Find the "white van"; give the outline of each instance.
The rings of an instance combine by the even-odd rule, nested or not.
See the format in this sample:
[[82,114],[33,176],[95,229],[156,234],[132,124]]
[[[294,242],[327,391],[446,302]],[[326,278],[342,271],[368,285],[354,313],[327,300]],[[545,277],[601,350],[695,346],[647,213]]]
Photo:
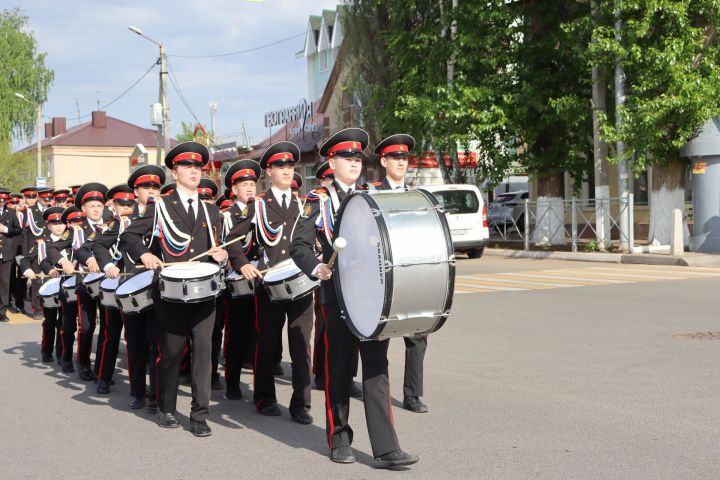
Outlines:
[[455,251],[460,252],[466,252],[470,258],[477,258],[481,256],[489,238],[489,232],[486,205],[478,188],[474,185],[462,184],[446,184],[444,185],[423,185],[418,187],[433,194],[444,207]]

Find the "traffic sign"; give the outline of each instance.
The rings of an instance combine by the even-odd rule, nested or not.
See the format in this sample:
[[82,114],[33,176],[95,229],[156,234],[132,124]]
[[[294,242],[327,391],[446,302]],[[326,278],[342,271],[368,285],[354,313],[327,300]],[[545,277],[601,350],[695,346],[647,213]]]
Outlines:
[[36,177],[36,185],[34,185],[38,188],[45,188],[46,186],[46,177]]

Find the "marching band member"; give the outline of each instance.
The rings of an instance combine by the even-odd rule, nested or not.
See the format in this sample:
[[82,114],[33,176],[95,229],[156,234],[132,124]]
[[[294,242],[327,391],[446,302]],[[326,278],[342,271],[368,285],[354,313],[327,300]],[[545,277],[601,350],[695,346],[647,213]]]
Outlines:
[[[24,197],[26,205],[25,216],[25,222],[21,236],[21,255],[26,256],[31,248],[39,238],[43,237],[43,230],[45,226],[42,216],[45,205],[39,200],[38,193],[38,188],[31,186],[22,189],[21,192]],[[39,301],[38,292],[39,284],[38,280],[33,280],[30,285],[30,293],[31,311],[33,318],[38,319],[44,318],[41,314],[41,306]],[[39,266],[34,265],[35,272],[40,273]]]
[[[312,328],[312,295],[285,302],[273,302],[264,288],[257,288],[256,293],[257,308],[256,317],[256,326],[258,338],[255,355],[254,374],[254,399],[258,412],[267,416],[281,415],[277,402],[273,373],[276,355],[286,317],[288,322],[288,340],[291,359],[293,392],[289,407],[292,419],[301,424],[311,424],[313,419],[309,412],[311,403],[310,373],[311,369],[309,340]],[[264,269],[272,267],[290,258],[291,231],[300,213],[299,202],[291,192],[295,164],[300,160],[300,149],[292,142],[279,142],[269,147],[261,157],[260,164],[271,179],[271,186],[262,197],[256,198],[253,204],[254,214],[233,227],[228,240],[255,230],[255,238],[265,250],[259,266]],[[259,270],[251,265],[247,265],[240,269],[247,278],[253,279],[261,277]]]
[[10,305],[10,291],[11,267],[15,261],[16,247],[16,243],[13,237],[18,237],[22,231],[15,210],[7,207],[6,203],[10,198],[10,190],[0,189],[0,322],[8,322],[7,311]]
[[[91,252],[81,248],[86,241],[92,241],[106,229],[103,222],[104,204],[108,189],[105,185],[98,183],[87,183],[78,190],[75,204],[86,216],[80,227],[73,230],[73,237],[65,240],[65,244],[56,241],[48,246],[48,257],[51,262],[60,266],[66,275],[73,275],[76,268],[73,261],[62,255],[61,251],[71,245],[74,251],[73,259],[83,265],[87,265],[92,256]],[[77,360],[80,378],[85,381],[92,381],[97,378],[91,367],[91,356],[93,337],[97,322],[97,316],[99,301],[91,296],[87,289],[82,283],[82,279],[78,273],[76,290],[77,296],[78,320],[78,343]]]
[[[216,205],[199,201],[198,188],[202,174],[202,168],[209,160],[209,150],[198,142],[185,142],[176,146],[166,154],[165,163],[177,183],[175,191],[159,199],[147,208],[144,216],[131,223],[120,237],[120,246],[132,261],[141,261],[145,268],[155,270],[170,261],[184,261],[204,252],[208,253],[202,261],[216,262],[223,265],[227,262],[227,252],[216,244],[216,234],[222,229],[222,221]],[[162,299],[156,283],[153,288],[157,318],[160,328],[160,358],[158,362],[158,400],[157,423],[162,428],[176,428],[180,426],[175,416],[182,349],[188,336],[192,336],[192,404],[190,416],[192,433],[196,436],[208,436],[212,432],[207,423],[209,412],[211,362],[211,339],[215,316],[215,300],[183,304],[173,303]],[[149,248],[142,240],[149,233],[157,235]]]
[[[60,207],[49,207],[42,213],[46,225],[47,235],[37,241],[31,248],[27,256],[23,257],[20,263],[20,269],[27,279],[36,280],[36,274],[32,267],[33,263],[38,263],[42,273],[52,278],[58,278],[61,274],[47,259],[46,243],[60,241],[65,233],[66,226],[62,219],[64,208]],[[63,321],[62,308],[51,308],[43,305],[44,320],[42,326],[41,354],[43,363],[53,363],[53,346],[58,364],[61,364],[62,346],[62,337],[61,333]]]
[[[385,168],[386,176],[380,181],[373,184],[377,190],[395,190],[406,191],[405,174],[407,170],[409,153],[414,147],[415,141],[412,136],[405,134],[396,134],[385,139],[376,146],[375,153],[380,155],[380,163]],[[404,408],[412,412],[421,413],[427,412],[428,408],[420,398],[423,394],[423,366],[427,343],[427,335],[409,335],[403,337],[406,348],[405,357],[405,370],[403,392],[404,396],[403,403]]]
[[[106,227],[91,240],[86,241],[80,248],[77,254],[78,258],[86,258],[85,263],[91,273],[100,273],[100,265],[110,267],[114,266],[112,254],[110,250],[117,241],[117,231],[129,222],[129,218],[135,210],[135,195],[129,186],[122,184],[111,188],[107,193],[107,198],[112,201],[112,207],[118,218],[106,224]],[[98,379],[97,394],[110,394],[110,385],[114,384],[112,378],[115,368],[118,353],[120,337],[123,326],[121,315],[118,309],[100,306],[101,316],[100,329],[97,342],[95,368],[94,372]],[[104,209],[103,216],[109,211]],[[108,233],[115,231],[114,235]]]
[[9,207],[14,209],[21,229],[20,234],[12,238],[15,244],[15,260],[12,265],[11,269],[10,286],[10,293],[13,305],[9,308],[12,313],[21,313],[25,314],[24,308],[24,304],[27,288],[27,278],[24,277],[20,268],[20,263],[22,259],[22,248],[23,230],[25,226],[25,205],[23,195],[15,193],[10,195],[10,199],[7,203]]
[[[243,363],[252,358],[255,350],[256,336],[255,326],[256,306],[255,295],[231,299],[227,318],[225,348],[225,362],[226,392],[224,397],[229,400],[237,400],[242,398],[240,383],[241,370]],[[224,183],[226,188],[230,190],[234,199],[226,217],[225,229],[228,234],[235,225],[247,220],[250,210],[249,206],[256,196],[256,183],[262,171],[259,163],[253,160],[241,159],[231,165],[225,175]],[[252,230],[248,232],[243,244],[237,243],[227,247],[232,267],[248,279],[259,259],[259,249]]]
[[[350,464],[356,460],[352,450],[353,431],[349,424],[349,394],[358,348],[362,359],[364,404],[368,431],[375,459],[373,466],[377,468],[388,468],[416,463],[419,458],[400,449],[393,422],[387,355],[389,340],[370,340],[360,342],[347,326],[342,318],[332,277],[333,271],[327,265],[332,253],[333,229],[336,212],[344,198],[355,190],[355,183],[362,171],[362,153],[368,143],[368,135],[363,129],[351,128],[335,133],[322,146],[319,153],[328,158],[330,168],[334,170],[335,180],[332,185],[314,190],[309,195],[293,233],[291,256],[306,275],[321,279],[321,301],[326,322],[325,334],[326,352],[326,425],[331,461]],[[317,260],[314,248],[316,238],[322,243],[323,261]]]
[[[119,248],[119,237],[131,223],[143,217],[150,203],[159,196],[160,188],[165,179],[165,172],[161,167],[153,165],[145,165],[136,169],[129,177],[126,185],[118,189],[117,193],[112,191],[107,194],[116,200],[115,208],[121,218],[115,222],[101,235],[94,242],[93,249],[98,269],[102,269],[109,278],[117,278],[121,273],[132,274],[140,271]],[[151,409],[156,408],[157,346],[158,335],[154,308],[138,313],[119,312],[125,328],[125,339],[127,348],[128,372],[131,399],[130,409],[140,409],[146,405]],[[146,400],[146,374],[149,369],[150,381],[149,395]],[[133,203],[137,200],[137,208],[131,211],[126,209],[131,199]],[[150,243],[151,235],[147,234],[143,241],[146,245]],[[101,373],[101,381],[108,375]],[[114,356],[110,361],[114,365]]]

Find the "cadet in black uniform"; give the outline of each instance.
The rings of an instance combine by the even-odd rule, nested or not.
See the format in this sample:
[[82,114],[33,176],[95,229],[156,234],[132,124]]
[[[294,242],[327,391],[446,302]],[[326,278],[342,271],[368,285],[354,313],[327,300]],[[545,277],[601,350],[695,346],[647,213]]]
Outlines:
[[20,268],[20,262],[23,258],[22,251],[23,230],[25,226],[25,210],[24,199],[21,194],[10,194],[10,200],[6,203],[9,207],[14,209],[22,232],[18,236],[12,237],[15,244],[15,262],[13,262],[11,269],[11,278],[10,293],[14,305],[10,307],[10,311],[14,313],[26,313],[24,309],[27,286],[27,278],[23,276],[23,272]]
[[[240,381],[241,369],[244,362],[253,357],[257,335],[255,328],[256,303],[254,294],[249,296],[230,299],[226,328],[225,353],[226,399],[231,400],[241,399]],[[226,215],[226,230],[228,234],[234,225],[247,220],[250,212],[249,204],[254,201],[256,194],[256,183],[261,173],[261,168],[258,162],[248,159],[241,159],[231,165],[225,175],[224,183],[227,189],[230,189],[235,199]],[[259,249],[252,230],[250,230],[243,241],[228,246],[231,267],[248,278],[255,271],[252,262],[259,262]]]
[[0,189],[0,322],[8,322],[7,311],[10,305],[10,287],[11,267],[15,261],[16,251],[16,243],[13,238],[20,236],[21,230],[15,210],[7,207],[6,203],[10,198],[10,190]]
[[[62,255],[61,251],[71,245],[74,252],[73,259],[88,267],[88,262],[92,257],[92,252],[81,248],[86,241],[92,241],[106,229],[103,220],[104,204],[108,190],[105,185],[98,183],[89,183],[84,185],[78,190],[75,200],[75,206],[81,209],[85,214],[85,219],[80,228],[74,228],[73,237],[61,242],[55,242],[47,246],[48,259],[54,264],[60,265],[66,275],[70,276],[75,272],[76,268],[72,261]],[[99,301],[92,297],[82,282],[82,278],[78,273],[76,286],[78,315],[78,345],[77,360],[80,378],[85,381],[95,380],[96,376],[91,367],[91,355],[93,338],[97,322],[97,316]]]
[[[291,255],[297,265],[308,275],[322,280],[321,301],[326,321],[325,339],[326,345],[326,386],[327,438],[331,449],[330,458],[337,463],[351,463],[356,460],[352,450],[353,431],[349,424],[349,392],[352,381],[358,347],[362,360],[364,405],[369,435],[375,459],[374,465],[377,469],[414,464],[419,458],[400,449],[393,422],[387,358],[389,340],[379,340],[360,341],[349,329],[342,318],[332,278],[333,271],[327,265],[333,251],[331,241],[334,237],[329,225],[324,225],[320,211],[326,207],[334,215],[343,199],[355,190],[355,182],[362,171],[362,152],[368,144],[368,134],[361,129],[351,128],[338,132],[325,142],[320,150],[320,154],[328,157],[330,166],[334,170],[335,180],[329,187],[317,189],[310,193],[294,231],[291,247]],[[316,237],[322,245],[323,261],[317,260],[314,248]]]
[[[254,398],[257,410],[263,415],[276,416],[281,414],[277,404],[273,372],[276,354],[286,317],[288,322],[288,340],[292,366],[293,393],[289,407],[291,416],[297,423],[310,424],[313,420],[309,412],[311,401],[310,373],[311,369],[309,340],[312,328],[312,294],[291,301],[273,302],[264,288],[258,288],[256,292],[257,306],[256,326],[258,337],[254,369]],[[259,162],[271,179],[272,187],[261,197],[255,199],[253,214],[233,227],[228,240],[255,231],[255,237],[264,250],[259,267],[263,269],[271,268],[290,258],[289,246],[293,227],[300,213],[300,206],[291,190],[295,165],[300,159],[299,147],[291,142],[279,142],[266,149]],[[260,277],[258,269],[246,265],[248,279]]]
[[[396,134],[385,139],[376,146],[375,153],[380,155],[380,163],[385,168],[386,176],[380,181],[373,184],[377,190],[397,190],[406,191],[405,174],[407,170],[409,153],[414,147],[415,141],[412,136],[405,134]],[[423,394],[423,366],[427,343],[427,335],[410,335],[403,337],[406,348],[405,361],[405,370],[403,392],[404,396],[403,405],[405,409],[418,413],[428,412],[428,408],[420,398]]]
[[[21,192],[26,202],[25,221],[21,235],[21,255],[26,256],[37,239],[43,237],[44,222],[42,219],[42,214],[45,207],[43,202],[39,201],[38,193],[38,189],[33,186],[22,188]],[[43,318],[38,295],[39,281],[35,280],[30,283],[30,291],[31,313],[35,319],[39,319]],[[35,272],[40,273],[39,266],[34,265]]]
[[[147,269],[157,269],[166,261],[185,261],[199,254],[208,253],[201,261],[216,262],[223,266],[227,261],[227,252],[216,243],[216,236],[223,226],[217,206],[199,200],[197,191],[202,175],[202,168],[209,160],[209,150],[198,142],[186,142],[178,145],[166,153],[165,162],[177,183],[175,192],[159,199],[147,209],[144,216],[131,223],[121,236],[121,248],[132,261],[141,261]],[[176,428],[180,426],[175,416],[181,356],[187,338],[192,335],[192,404],[190,416],[192,433],[197,436],[207,436],[212,433],[206,421],[209,412],[211,357],[211,340],[215,317],[215,299],[196,303],[172,303],[162,299],[156,282],[153,289],[157,319],[160,327],[160,358],[158,364],[158,400],[157,423],[164,428]],[[149,247],[142,241],[145,236],[155,231],[156,209],[159,215],[166,215],[162,224],[167,225]],[[163,209],[158,208],[162,202]]]
[[[36,244],[32,246],[27,256],[20,261],[20,268],[27,279],[36,280],[36,274],[31,266],[38,262],[41,272],[51,278],[60,278],[60,271],[54,268],[52,264],[47,260],[46,249],[48,243],[60,241],[65,233],[66,227],[62,220],[62,214],[64,210],[62,207],[51,207],[42,212],[46,227],[46,236],[37,240]],[[61,333],[63,321],[62,308],[55,308],[43,305],[43,312],[44,316],[41,346],[42,363],[53,363],[53,349],[54,347],[57,362],[61,364],[62,344],[62,338]]]

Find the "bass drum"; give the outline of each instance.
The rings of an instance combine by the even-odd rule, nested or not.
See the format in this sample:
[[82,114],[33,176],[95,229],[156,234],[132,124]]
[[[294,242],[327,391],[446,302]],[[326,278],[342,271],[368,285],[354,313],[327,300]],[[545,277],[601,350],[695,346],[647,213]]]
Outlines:
[[348,327],[361,339],[379,340],[399,336],[430,333],[439,329],[450,315],[455,279],[455,256],[449,228],[442,208],[431,194],[420,189],[406,192],[377,191],[370,193],[355,193],[347,197],[338,212],[336,235],[347,240],[347,246],[337,256],[334,279],[340,307]]

